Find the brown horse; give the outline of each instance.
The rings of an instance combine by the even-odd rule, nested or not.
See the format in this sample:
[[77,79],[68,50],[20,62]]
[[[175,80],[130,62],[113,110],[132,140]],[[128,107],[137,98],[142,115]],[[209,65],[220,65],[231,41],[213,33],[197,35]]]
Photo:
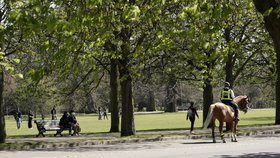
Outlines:
[[[207,128],[211,122],[212,128],[212,133],[213,143],[216,143],[215,134],[214,132],[215,128],[215,120],[217,119],[219,122],[219,129],[221,138],[224,144],[225,143],[226,143],[223,132],[223,123],[226,122],[230,124],[231,126],[231,133],[232,131],[231,137],[231,141],[233,142],[237,142],[236,134],[236,130],[238,122],[239,121],[234,121],[234,114],[231,107],[229,107],[229,106],[219,102],[215,103],[210,105],[207,117],[204,123],[204,128]],[[234,97],[234,101],[238,106],[239,110],[240,110],[246,113],[249,108],[248,106],[249,102],[249,98],[246,96],[239,96],[235,98]]]

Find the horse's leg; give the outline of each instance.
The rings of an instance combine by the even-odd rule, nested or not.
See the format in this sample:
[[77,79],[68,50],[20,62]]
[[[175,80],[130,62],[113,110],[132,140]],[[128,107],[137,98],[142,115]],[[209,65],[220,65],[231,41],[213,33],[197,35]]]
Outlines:
[[211,127],[212,125],[212,135],[213,143],[216,143],[215,134],[215,120],[212,120]]
[[236,136],[237,130],[237,123],[239,122],[235,121],[233,123],[233,142],[238,142],[237,139],[237,134]]
[[234,122],[230,122],[232,123],[229,123],[231,128],[230,131],[231,129],[231,141],[234,142]]
[[226,142],[224,138],[223,127],[223,121],[219,121],[219,130],[221,139],[223,143],[227,143]]

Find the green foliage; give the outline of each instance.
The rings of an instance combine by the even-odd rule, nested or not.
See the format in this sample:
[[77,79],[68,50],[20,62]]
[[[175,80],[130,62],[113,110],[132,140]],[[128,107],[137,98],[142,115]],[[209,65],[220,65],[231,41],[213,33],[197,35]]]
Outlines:
[[[24,108],[29,104],[36,109],[42,108],[41,114],[47,114],[50,106],[58,103],[62,111],[72,109],[79,110],[92,109],[86,112],[93,112],[95,106],[108,105],[109,89],[106,77],[109,70],[110,59],[116,59],[120,62],[125,62],[135,84],[140,80],[151,90],[158,91],[160,105],[166,96],[163,92],[167,89],[163,86],[168,83],[170,76],[174,76],[174,81],[192,81],[188,84],[194,85],[196,92],[203,88],[205,82],[216,86],[223,80],[225,75],[224,70],[225,64],[229,59],[228,55],[234,55],[234,72],[239,83],[243,85],[243,81],[257,83],[268,81],[275,77],[275,68],[274,64],[276,60],[270,45],[267,34],[259,26],[263,21],[256,15],[251,1],[217,1],[211,0],[181,1],[177,0],[169,1],[162,0],[146,1],[136,1],[132,4],[127,1],[69,1],[65,0],[47,1],[32,0],[28,1],[13,0],[9,2],[10,10],[7,25],[0,24],[0,33],[12,41],[21,41],[11,47],[9,51],[16,49],[19,57],[8,58],[0,54],[0,65],[5,66],[7,70],[16,72],[20,70],[25,79],[17,89],[13,96],[19,95],[17,102],[24,101]],[[226,39],[226,29],[230,30],[230,39]],[[121,82],[131,76],[124,75]],[[22,88],[32,84],[31,88]],[[25,101],[29,98],[33,103]],[[21,64],[15,68],[14,64]],[[1,44],[4,39],[1,35]]]

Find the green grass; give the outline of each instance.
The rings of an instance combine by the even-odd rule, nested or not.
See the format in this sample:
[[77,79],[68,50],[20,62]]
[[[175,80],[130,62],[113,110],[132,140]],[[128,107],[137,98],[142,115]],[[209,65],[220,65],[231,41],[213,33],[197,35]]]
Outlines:
[[[162,113],[140,114],[135,114],[135,125],[137,131],[150,130],[158,130],[179,129],[186,129],[186,130],[190,128],[190,122],[186,120],[186,112],[178,112],[176,113]],[[251,110],[246,114],[240,112],[240,119],[239,126],[252,126],[261,125],[274,124],[275,118],[275,109],[266,109],[264,110]],[[110,114],[109,116],[109,120],[98,120],[97,115],[78,115],[77,118],[80,124],[82,129],[82,133],[87,134],[93,133],[108,132],[110,129]],[[6,117],[6,129],[8,137],[24,137],[33,136],[37,134],[38,132],[34,123],[33,124],[33,129],[27,129],[27,122],[24,118],[21,129],[17,130],[15,120],[11,117]],[[195,124],[195,128],[199,128],[202,127],[202,114],[200,111],[199,114],[200,118],[196,120]],[[47,132],[47,134],[53,134],[56,132]]]

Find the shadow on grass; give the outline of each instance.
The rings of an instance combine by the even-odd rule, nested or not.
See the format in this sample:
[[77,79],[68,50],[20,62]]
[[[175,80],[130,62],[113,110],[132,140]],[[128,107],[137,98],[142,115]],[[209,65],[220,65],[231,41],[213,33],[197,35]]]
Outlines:
[[253,153],[240,155],[236,156],[224,155],[220,156],[223,158],[278,158],[280,157],[280,153],[263,152],[258,152],[260,153]]
[[[173,131],[184,130],[188,130],[191,128],[166,128],[164,129],[155,129],[141,130],[137,130],[137,132],[150,132],[165,131]],[[201,128],[194,128],[197,129],[203,129]]]
[[253,122],[258,121],[268,121],[273,120],[276,118],[272,116],[273,117],[256,117],[244,118],[240,119],[242,120],[255,121]]

